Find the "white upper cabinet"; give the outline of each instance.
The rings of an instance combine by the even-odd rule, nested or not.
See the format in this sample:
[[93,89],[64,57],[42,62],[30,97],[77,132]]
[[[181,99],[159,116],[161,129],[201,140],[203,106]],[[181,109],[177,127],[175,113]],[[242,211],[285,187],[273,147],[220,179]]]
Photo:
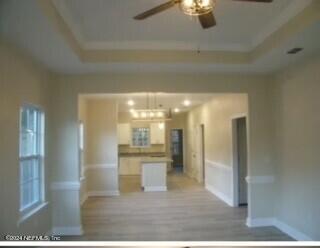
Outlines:
[[150,127],[151,131],[151,135],[150,140],[151,144],[165,144],[165,126],[163,123],[162,129],[159,125],[159,123],[151,123]]
[[118,134],[118,144],[121,145],[130,145],[131,141],[131,128],[130,123],[120,123],[122,124],[118,124],[118,130],[117,128]]

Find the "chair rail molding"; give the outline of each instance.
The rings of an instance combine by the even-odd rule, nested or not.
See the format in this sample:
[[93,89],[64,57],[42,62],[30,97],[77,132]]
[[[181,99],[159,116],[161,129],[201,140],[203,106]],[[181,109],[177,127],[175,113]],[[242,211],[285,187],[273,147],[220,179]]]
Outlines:
[[[232,188],[232,178],[233,168],[230,166],[206,159],[205,160],[206,171],[205,176],[205,188],[210,192],[219,198],[230,206],[233,206],[232,195],[231,186]],[[219,184],[217,184],[216,179],[216,177],[223,178],[223,179],[226,183],[223,187]]]
[[113,169],[118,168],[117,163],[108,163],[104,164],[89,164],[85,166],[85,171],[95,169]]
[[247,176],[246,179],[247,183],[250,184],[263,184],[274,183],[275,179],[275,177],[271,175],[267,175],[269,176]]
[[230,166],[229,166],[216,162],[206,159],[205,160],[206,165],[220,169],[227,171],[232,171],[232,167]]
[[55,182],[51,183],[51,190],[57,191],[55,190],[80,190],[80,182],[78,181],[66,181],[62,182]]

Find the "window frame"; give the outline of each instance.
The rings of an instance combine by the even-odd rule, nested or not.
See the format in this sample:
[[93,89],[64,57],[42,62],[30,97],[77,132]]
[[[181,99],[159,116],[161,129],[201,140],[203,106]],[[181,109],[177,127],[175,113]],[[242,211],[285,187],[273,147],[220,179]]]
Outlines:
[[[45,155],[45,114],[44,110],[40,107],[32,104],[27,103],[20,106],[19,119],[19,211],[21,216],[23,217],[28,215],[35,210],[45,203],[45,165],[44,161]],[[22,192],[24,183],[22,179],[22,162],[25,161],[34,161],[34,160],[38,161],[38,177],[35,179],[33,176],[29,181],[39,180],[38,196],[38,200],[32,203],[27,204],[23,206],[22,203]],[[22,112],[27,109],[32,110],[36,112],[38,116],[36,122],[36,128],[35,132],[38,136],[36,142],[37,150],[36,154],[29,155],[22,155],[21,146],[22,148],[22,135],[24,131],[22,124]]]
[[[131,147],[134,148],[150,148],[151,146],[151,128],[149,127],[132,127],[131,130]],[[148,140],[146,145],[135,145],[134,142],[134,129],[147,129],[148,131],[147,130],[148,136]]]
[[78,122],[78,144],[79,160],[80,178],[80,180],[85,177],[85,166],[84,162],[85,144],[85,126],[84,121],[80,120]]

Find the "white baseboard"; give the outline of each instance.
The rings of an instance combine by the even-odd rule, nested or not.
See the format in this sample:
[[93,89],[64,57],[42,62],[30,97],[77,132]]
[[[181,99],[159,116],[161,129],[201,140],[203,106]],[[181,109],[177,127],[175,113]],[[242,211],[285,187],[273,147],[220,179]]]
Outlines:
[[145,186],[144,189],[145,192],[156,192],[163,191],[167,191],[167,187],[165,186]]
[[247,218],[246,221],[246,225],[249,227],[261,227],[270,226],[274,226],[275,220],[275,218],[271,218],[273,217],[269,218],[253,218],[255,219]]
[[109,191],[89,191],[87,194],[88,197],[99,196],[119,196],[120,194],[121,193],[117,190],[111,190]]
[[256,218],[252,219],[247,217],[246,224],[249,227],[258,227],[273,226],[277,228],[291,237],[298,241],[314,241],[310,237],[296,229],[283,222],[271,217],[272,218]]
[[54,227],[52,231],[53,236],[54,235],[67,236],[79,236],[83,234],[83,231],[81,226],[74,226],[70,227]]
[[208,191],[212,193],[220,199],[226,203],[230,206],[233,206],[233,202],[232,199],[223,193],[217,190],[212,186],[210,185],[206,185],[205,187]]
[[305,234],[290,226],[283,222],[276,219],[275,218],[274,225],[274,226],[281,230],[283,232],[295,239],[299,241],[313,241],[312,238],[311,238]]

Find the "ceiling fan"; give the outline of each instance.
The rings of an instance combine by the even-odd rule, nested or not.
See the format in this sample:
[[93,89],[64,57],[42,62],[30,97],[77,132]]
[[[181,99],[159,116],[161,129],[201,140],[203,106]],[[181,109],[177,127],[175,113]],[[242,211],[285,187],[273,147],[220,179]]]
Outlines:
[[[186,14],[192,16],[197,16],[203,29],[207,29],[216,25],[216,21],[214,16],[213,11],[216,5],[216,0],[171,0],[151,9],[144,12],[134,17],[135,20],[143,20],[153,15],[157,14],[166,10],[176,5],[179,5],[181,10]],[[236,1],[251,2],[266,3],[270,3],[274,0],[233,0]]]

